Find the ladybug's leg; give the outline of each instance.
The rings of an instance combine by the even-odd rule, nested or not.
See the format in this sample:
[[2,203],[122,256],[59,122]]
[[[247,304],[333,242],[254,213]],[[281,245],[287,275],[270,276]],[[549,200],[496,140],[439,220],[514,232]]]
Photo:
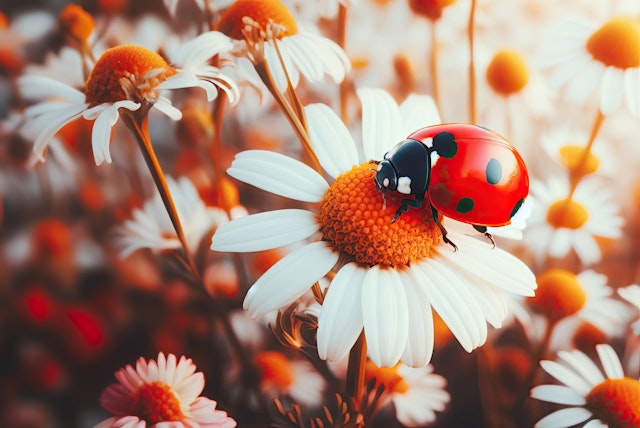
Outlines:
[[494,249],[496,245],[495,241],[492,236],[488,231],[487,233],[487,226],[473,225],[474,229],[481,233],[483,233],[486,238],[490,241]]
[[399,216],[404,212],[408,211],[409,207],[415,208],[419,208],[423,205],[424,199],[424,194],[418,194],[415,199],[402,199],[400,207],[397,210],[392,221],[392,223],[396,221]]
[[447,236],[448,233],[446,229],[439,219],[439,214],[438,212],[433,205],[430,204],[432,213],[432,216],[435,223],[438,227],[439,228],[443,238],[443,241],[453,247],[454,251],[457,251],[458,249],[457,245],[450,240]]

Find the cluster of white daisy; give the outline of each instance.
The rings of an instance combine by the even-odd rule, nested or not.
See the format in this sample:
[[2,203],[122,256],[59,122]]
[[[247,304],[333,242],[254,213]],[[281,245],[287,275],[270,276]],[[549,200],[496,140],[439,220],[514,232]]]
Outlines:
[[[634,141],[640,130],[640,0],[609,0],[597,3],[517,0],[322,0],[169,0],[156,4],[123,0],[99,0],[83,7],[71,3],[59,10],[25,14],[17,5],[0,14],[1,115],[0,136],[6,143],[0,154],[0,219],[4,218],[0,265],[13,273],[0,283],[26,314],[7,314],[30,325],[23,339],[21,330],[6,336],[10,345],[47,334],[46,325],[62,326],[59,335],[88,364],[122,364],[121,349],[135,341],[117,339],[123,331],[155,324],[153,341],[135,344],[138,364],[121,368],[88,417],[100,427],[188,426],[225,427],[276,424],[289,427],[352,426],[453,426],[640,427],[640,288],[637,283],[640,192]],[[531,192],[510,225],[483,229],[437,214],[426,194],[423,206],[406,210],[404,194],[383,190],[375,179],[377,162],[415,130],[445,123],[472,123],[497,132],[512,144],[527,164]],[[134,305],[160,295],[162,319],[145,320]],[[122,303],[91,305],[106,294]],[[86,303],[90,309],[68,311],[69,302]],[[216,401],[204,397],[205,376]],[[92,280],[108,291],[93,296]],[[210,370],[197,371],[188,353]],[[551,412],[544,401],[568,407]],[[564,385],[550,384],[545,372]]]

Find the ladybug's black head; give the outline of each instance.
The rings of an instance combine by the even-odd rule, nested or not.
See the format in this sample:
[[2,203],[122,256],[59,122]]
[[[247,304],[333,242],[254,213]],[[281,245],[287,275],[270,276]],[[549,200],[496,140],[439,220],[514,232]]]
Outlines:
[[396,172],[393,166],[389,160],[384,160],[378,163],[377,171],[375,177],[375,182],[378,189],[387,189],[393,191],[397,190],[398,178]]

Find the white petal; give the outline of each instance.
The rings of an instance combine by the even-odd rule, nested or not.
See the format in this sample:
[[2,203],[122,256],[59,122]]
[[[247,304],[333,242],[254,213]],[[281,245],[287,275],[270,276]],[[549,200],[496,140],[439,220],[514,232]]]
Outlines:
[[362,315],[369,356],[378,367],[392,367],[398,362],[406,346],[409,330],[406,297],[402,283],[397,272],[392,269],[382,269],[376,265],[369,270],[364,279],[362,293]]
[[216,251],[235,252],[243,252],[260,251],[279,247],[303,240],[317,231],[319,226],[316,221],[315,214],[309,211],[298,209],[286,209],[259,213],[237,219],[222,225],[218,228],[212,239],[211,249]]
[[309,132],[314,150],[322,166],[327,173],[333,177],[345,172],[358,163],[358,156],[353,138],[344,124],[338,117],[333,110],[323,104],[312,104],[305,107],[305,112],[309,128]]
[[362,122],[363,146],[365,157],[369,159],[382,159],[385,153],[400,141],[407,136],[401,135],[401,126],[402,120],[400,115],[400,111],[396,103],[389,93],[383,90],[371,88],[360,88],[357,92],[362,104]]
[[[40,117],[49,119],[44,125],[34,140],[33,152],[42,162],[44,159],[43,154],[48,144],[58,131],[67,124],[81,116],[86,108],[86,104],[75,105],[60,107],[56,108],[55,118],[48,114]],[[36,126],[29,121],[26,126]]]
[[446,324],[465,350],[469,352],[484,343],[487,333],[487,326],[481,310],[476,301],[469,298],[465,285],[461,283],[454,273],[433,259],[418,264],[425,277],[420,283],[429,298],[434,309]]
[[431,359],[433,353],[434,341],[434,324],[431,306],[428,298],[424,293],[420,286],[415,282],[421,279],[412,272],[417,269],[409,269],[409,270],[401,272],[401,276],[407,300],[407,310],[409,318],[409,334],[406,346],[403,353],[402,358],[403,363],[412,367],[419,367],[426,366]]
[[317,342],[319,358],[331,361],[340,361],[348,354],[363,329],[362,308],[362,286],[366,271],[356,263],[349,263],[340,269],[332,280],[324,300],[318,320]]
[[591,387],[582,377],[578,375],[572,370],[554,361],[544,360],[539,362],[544,370],[559,381],[570,387],[580,394],[584,396],[590,392]]
[[531,397],[543,401],[568,405],[582,405],[586,404],[586,399],[575,391],[567,386],[557,385],[540,385],[535,387],[531,391]]
[[85,102],[85,95],[80,91],[68,85],[57,80],[46,77],[29,75],[18,78],[18,83],[20,90],[22,96],[28,99],[37,100],[52,97],[61,98],[74,104],[81,104]]
[[607,67],[602,78],[600,98],[600,109],[604,115],[608,115],[614,113],[619,108],[623,101],[624,91],[624,71],[616,67]]
[[557,356],[571,366],[592,385],[596,385],[604,381],[605,379],[600,370],[592,360],[586,355],[580,351],[560,351]]
[[441,119],[436,105],[432,97],[428,96],[413,94],[412,92],[399,107],[400,114],[402,118],[402,126],[401,135],[406,136],[415,131],[423,127],[435,125],[441,123]]
[[588,61],[583,67],[569,82],[567,86],[567,99],[577,102],[581,102],[587,99],[596,90],[598,82],[601,82],[602,76],[605,70],[604,66],[594,61]]
[[[119,108],[125,108],[134,111],[140,108],[140,104],[127,100],[123,100],[106,107],[100,112],[95,121],[92,131],[92,148],[96,165],[101,165],[105,160],[108,164],[112,162],[109,149],[111,138],[111,132],[119,117]],[[92,112],[97,110],[86,110],[85,117],[91,117]]]
[[291,303],[304,294],[312,285],[326,274],[334,266],[338,259],[338,254],[329,249],[324,242],[313,242],[289,254],[280,260],[259,278],[249,290],[242,306],[254,317],[259,317],[271,311],[282,308]]
[[624,372],[620,361],[617,355],[611,346],[607,344],[600,344],[596,346],[597,352],[602,364],[607,377],[612,379],[624,377]]
[[550,414],[543,418],[535,424],[535,428],[568,428],[583,422],[592,416],[591,412],[584,408],[580,407],[576,407],[574,408],[570,408],[562,409]]
[[635,68],[624,71],[624,82],[627,106],[632,114],[637,116],[640,115],[640,68]]
[[284,197],[305,202],[320,202],[324,196],[329,186],[322,176],[305,164],[289,157],[278,153],[259,150],[249,150],[237,154],[231,166],[227,171],[230,176],[259,188]]
[[161,97],[153,104],[153,107],[167,116],[176,122],[182,118],[182,112],[178,108],[174,107],[170,101],[167,98]]

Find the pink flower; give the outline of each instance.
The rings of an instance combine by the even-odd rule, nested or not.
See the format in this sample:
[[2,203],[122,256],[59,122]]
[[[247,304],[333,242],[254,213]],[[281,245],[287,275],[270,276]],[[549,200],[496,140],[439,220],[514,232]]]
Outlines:
[[108,386],[101,395],[100,400],[102,408],[116,415],[101,422],[95,428],[120,427],[134,428],[154,427],[189,428],[193,427],[232,428],[236,426],[236,422],[223,411],[216,409],[216,402],[207,398],[199,396],[205,385],[203,372],[195,372],[196,368],[191,359],[182,356],[178,362],[173,354],[166,356],[159,352],[157,362],[151,359],[148,363],[143,357],[138,359],[135,370],[130,364],[116,372],[115,376],[119,382]]

